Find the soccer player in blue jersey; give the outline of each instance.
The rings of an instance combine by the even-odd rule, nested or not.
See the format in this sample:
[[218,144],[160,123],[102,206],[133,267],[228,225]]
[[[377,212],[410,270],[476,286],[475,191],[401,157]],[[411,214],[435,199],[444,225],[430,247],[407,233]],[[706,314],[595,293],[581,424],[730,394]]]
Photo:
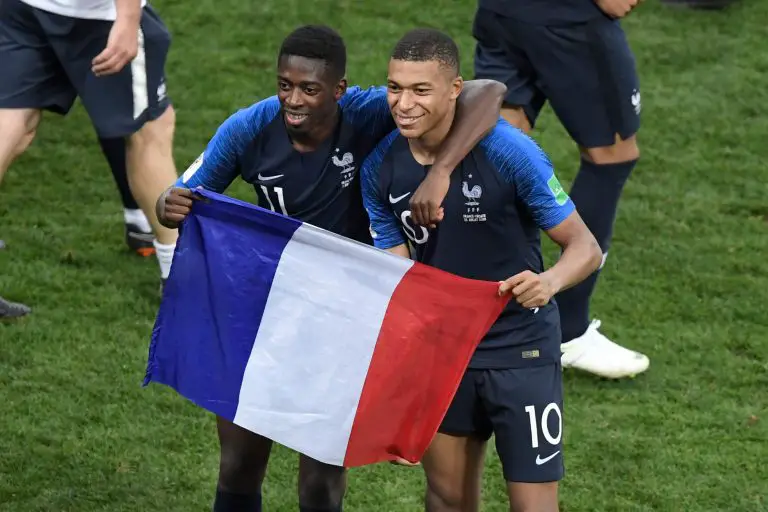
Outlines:
[[[636,137],[640,124],[641,94],[634,56],[619,21],[634,9],[641,0],[479,0],[472,30],[476,42],[475,57],[475,77],[502,81],[508,88],[501,115],[512,124],[527,132],[531,130],[544,104],[548,102],[580,150],[580,166],[569,194],[585,222],[601,245],[604,265],[609,251],[619,201],[623,188],[639,158],[639,151]],[[644,372],[650,366],[648,357],[617,344],[601,333],[599,320],[590,321],[590,302],[600,269],[582,282],[557,296],[561,312],[563,365],[583,370],[607,378],[623,378]]]
[[[376,246],[407,258],[412,244],[418,261],[464,277],[500,282],[499,294],[510,293],[514,297],[478,346],[437,434],[421,462],[427,477],[426,510],[433,512],[478,510],[485,444],[494,433],[513,511],[557,511],[557,489],[564,472],[562,449],[562,392],[558,306],[551,297],[585,279],[601,264],[600,248],[555,176],[550,161],[529,137],[500,118],[494,129],[477,144],[451,175],[442,220],[434,230],[413,224],[407,198],[415,192],[427,173],[455,120],[456,99],[464,86],[459,73],[459,50],[449,36],[433,29],[417,29],[406,34],[394,47],[388,70],[388,98],[397,129],[383,140],[365,162],[361,171],[363,196]],[[545,271],[539,242],[541,229],[564,250],[558,262]]]
[[[368,219],[363,206],[358,173],[359,165],[381,139],[396,127],[388,110],[386,87],[347,87],[345,78],[346,50],[341,37],[332,29],[321,26],[305,26],[296,30],[283,41],[277,60],[277,95],[263,100],[234,114],[221,125],[203,153],[171,188],[158,201],[158,217],[169,227],[176,227],[189,213],[197,186],[221,193],[238,177],[254,187],[260,205],[352,239],[372,244]],[[272,442],[220,418],[217,423],[221,449],[221,462],[214,510],[220,512],[261,510],[261,490]],[[506,87],[497,82],[485,81],[473,85],[457,102],[460,106],[455,128],[446,139],[435,164],[436,172],[450,173],[478,140],[494,126]],[[299,467],[299,498],[301,511],[340,511],[346,485],[344,468],[327,465],[301,455]]]

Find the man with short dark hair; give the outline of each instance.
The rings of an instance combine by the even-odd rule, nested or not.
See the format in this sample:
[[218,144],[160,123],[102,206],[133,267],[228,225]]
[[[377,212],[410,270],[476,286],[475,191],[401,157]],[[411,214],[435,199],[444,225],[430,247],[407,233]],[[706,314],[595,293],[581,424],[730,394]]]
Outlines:
[[[358,166],[378,142],[394,128],[383,87],[348,87],[346,80],[346,48],[341,37],[329,27],[311,25],[298,28],[283,40],[277,59],[278,94],[235,113],[221,125],[203,153],[157,203],[158,216],[168,227],[176,227],[189,214],[196,187],[222,193],[238,176],[255,188],[259,204],[271,210],[364,243],[372,244],[368,218],[362,206]],[[219,417],[217,423],[221,449],[221,462],[214,510],[218,512],[261,511],[261,485],[265,475],[272,442]],[[456,127],[447,138],[435,164],[436,172],[449,174],[477,140],[494,125],[505,87],[497,82],[487,81],[472,84],[474,90],[462,95]],[[301,455],[299,466],[299,504],[302,511],[340,511],[346,485],[346,471]]]
[[[598,267],[601,257],[600,248],[556,178],[549,160],[530,138],[501,119],[458,165],[450,178],[442,221],[433,229],[415,225],[406,198],[419,187],[456,121],[456,101],[464,85],[459,73],[459,52],[451,37],[431,29],[417,29],[406,34],[393,49],[388,76],[388,101],[397,126],[376,148],[364,164],[361,173],[364,202],[370,218],[375,246],[409,258],[408,242],[414,246],[416,260],[463,277],[500,282],[499,294],[511,293],[513,298],[478,346],[445,417],[422,462],[427,479],[426,511],[435,512],[478,510],[484,456],[488,439],[494,434],[512,510],[558,511],[557,489],[564,472],[562,453],[562,390],[559,314],[553,295],[580,282]],[[563,249],[557,264],[544,271],[541,252],[540,229]]]

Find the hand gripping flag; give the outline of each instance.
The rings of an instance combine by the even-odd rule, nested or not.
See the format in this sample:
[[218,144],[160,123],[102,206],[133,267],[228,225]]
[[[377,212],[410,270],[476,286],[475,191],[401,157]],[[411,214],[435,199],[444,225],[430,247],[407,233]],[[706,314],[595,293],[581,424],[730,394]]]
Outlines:
[[241,201],[207,191],[198,192],[206,199],[196,202],[181,231],[172,268],[152,334],[145,385],[152,381],[167,385],[197,405],[240,426],[322,462],[345,467],[360,466],[401,457],[412,462],[419,461],[441,423],[474,350],[510,298],[497,296],[498,283],[466,279],[408,260]]

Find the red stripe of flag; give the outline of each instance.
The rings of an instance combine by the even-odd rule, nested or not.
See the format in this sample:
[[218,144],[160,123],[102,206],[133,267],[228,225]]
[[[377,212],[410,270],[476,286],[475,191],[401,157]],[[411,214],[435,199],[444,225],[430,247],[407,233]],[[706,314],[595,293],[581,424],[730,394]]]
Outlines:
[[382,324],[363,388],[348,442],[344,465],[350,467],[365,465],[401,457],[412,462],[420,460],[434,436],[451,402],[475,349],[510,299],[509,295],[502,298],[497,296],[498,283],[465,279],[416,262],[404,276],[392,295]]

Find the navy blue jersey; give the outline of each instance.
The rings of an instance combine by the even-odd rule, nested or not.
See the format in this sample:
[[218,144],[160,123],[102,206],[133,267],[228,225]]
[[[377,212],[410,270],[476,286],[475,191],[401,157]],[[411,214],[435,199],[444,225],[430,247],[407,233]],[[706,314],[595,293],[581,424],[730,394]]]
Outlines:
[[495,12],[503,16],[532,24],[551,25],[560,25],[580,23],[605,15],[597,6],[594,0],[479,0],[479,8]]
[[[500,119],[494,129],[472,150],[451,175],[449,190],[444,201],[445,217],[434,230],[413,224],[408,201],[426,175],[428,168],[416,162],[404,137],[396,129],[383,140],[365,162],[361,171],[364,202],[371,221],[371,230],[376,247],[385,249],[409,242],[413,247],[418,261],[464,277],[499,282],[528,269],[538,274],[544,270],[541,249],[540,231],[554,228],[576,210],[573,203],[558,182],[549,159],[527,135]],[[497,369],[550,364],[560,360],[560,340],[559,315],[555,301],[535,310],[525,309],[512,299],[480,344],[470,364],[470,368]]]
[[363,207],[358,171],[359,165],[376,145],[395,126],[387,104],[385,87],[350,87],[339,101],[340,117],[334,133],[318,148],[311,152],[299,152],[293,147],[284,123],[281,106],[276,96],[265,99],[230,116],[219,128],[203,153],[177,181],[176,186],[191,188],[200,187],[222,193],[238,176],[254,186],[260,206],[361,242],[371,243],[368,220]]

